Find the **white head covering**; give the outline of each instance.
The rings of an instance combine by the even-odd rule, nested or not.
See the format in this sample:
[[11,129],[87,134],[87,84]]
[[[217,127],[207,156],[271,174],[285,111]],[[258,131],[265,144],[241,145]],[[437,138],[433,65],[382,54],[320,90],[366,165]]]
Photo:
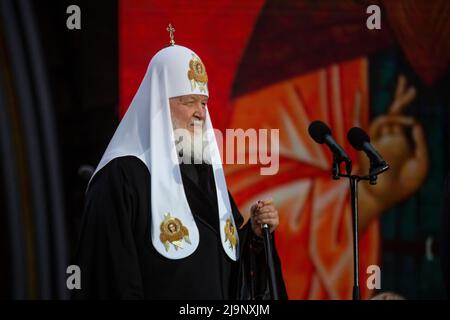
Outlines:
[[[196,249],[199,243],[199,233],[184,191],[174,139],[169,102],[169,98],[193,94],[208,95],[206,70],[199,57],[192,51],[185,47],[174,45],[160,50],[151,60],[144,78],[126,113],[118,127],[93,175],[115,158],[125,156],[135,156],[144,162],[151,174],[151,240],[156,250],[165,257],[172,259],[180,259],[191,255]],[[210,150],[217,194],[221,241],[226,254],[233,260],[238,260],[239,240],[232,212],[220,156],[208,110],[206,110],[206,125],[207,140]],[[176,233],[169,231],[176,226]]]

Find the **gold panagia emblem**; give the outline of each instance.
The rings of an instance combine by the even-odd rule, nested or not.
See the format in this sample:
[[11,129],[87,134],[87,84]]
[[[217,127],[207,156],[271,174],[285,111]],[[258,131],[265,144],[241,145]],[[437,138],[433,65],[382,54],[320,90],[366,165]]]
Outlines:
[[193,90],[198,86],[201,92],[206,92],[207,86],[208,78],[205,67],[200,58],[193,54],[192,53],[192,58],[189,62],[188,79],[190,80],[191,84],[191,89]]
[[186,243],[191,244],[189,237],[189,231],[182,223],[179,219],[170,215],[170,213],[166,213],[164,221],[160,224],[160,241],[164,244],[166,251],[168,251],[171,243],[174,246],[175,250],[183,249],[182,244],[183,239]]
[[236,228],[235,228],[231,219],[232,218],[228,218],[226,221],[224,228],[225,234],[225,242],[229,241],[230,249],[232,249],[236,247],[237,240],[236,235]]

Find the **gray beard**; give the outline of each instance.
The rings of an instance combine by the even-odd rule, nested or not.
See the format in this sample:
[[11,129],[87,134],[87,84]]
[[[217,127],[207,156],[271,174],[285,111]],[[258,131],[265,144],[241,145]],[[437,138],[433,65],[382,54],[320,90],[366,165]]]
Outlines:
[[211,157],[210,152],[207,141],[203,137],[203,133],[193,133],[189,132],[189,139],[185,131],[183,135],[178,134],[177,130],[174,130],[175,142],[176,148],[181,162],[187,164],[199,164],[204,163],[211,164]]

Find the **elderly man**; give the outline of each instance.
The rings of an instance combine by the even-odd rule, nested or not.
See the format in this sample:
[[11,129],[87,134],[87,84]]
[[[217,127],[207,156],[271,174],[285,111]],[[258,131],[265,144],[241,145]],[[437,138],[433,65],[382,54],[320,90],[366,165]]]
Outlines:
[[[219,153],[207,107],[209,93],[206,70],[200,58],[190,49],[176,45],[172,41],[170,46],[159,51],[152,59],[140,87],[105,152],[88,187],[79,245],[76,255],[76,262],[81,268],[81,289],[76,292],[76,298],[215,299],[246,299],[269,298],[266,263],[261,236],[261,224],[267,224],[272,232],[278,225],[278,213],[269,199],[251,207],[252,220],[243,227],[243,219],[227,189]],[[286,294],[278,256],[275,249],[274,256],[279,296],[286,299]]]

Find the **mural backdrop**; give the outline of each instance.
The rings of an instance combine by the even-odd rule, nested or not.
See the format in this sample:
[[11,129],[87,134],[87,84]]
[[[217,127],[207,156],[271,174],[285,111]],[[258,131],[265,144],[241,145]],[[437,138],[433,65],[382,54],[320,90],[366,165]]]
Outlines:
[[[277,175],[261,176],[258,165],[230,165],[226,167],[228,184],[243,214],[248,215],[250,205],[259,198],[273,197],[281,215],[280,225],[276,237],[289,297],[293,299],[350,299],[352,291],[352,253],[351,212],[348,183],[344,180],[333,181],[330,177],[331,156],[327,148],[316,144],[308,135],[307,128],[312,120],[322,120],[330,126],[337,141],[350,153],[356,172],[367,172],[368,164],[364,157],[353,151],[346,138],[347,130],[357,125],[369,132],[373,144],[392,167],[379,178],[377,186],[360,183],[360,277],[362,296],[367,299],[376,294],[365,286],[369,264],[381,267],[381,292],[392,291],[406,298],[437,298],[445,296],[437,253],[443,179],[448,166],[449,77],[450,45],[450,5],[445,1],[266,1],[254,0],[244,2],[220,0],[215,2],[193,1],[119,1],[119,90],[121,115],[125,112],[152,56],[170,41],[165,27],[171,22],[175,28],[175,42],[195,50],[205,63],[209,79],[210,99],[209,106],[215,128],[255,128],[280,129],[280,167]],[[376,3],[381,9],[381,30],[368,30],[366,7]]]

